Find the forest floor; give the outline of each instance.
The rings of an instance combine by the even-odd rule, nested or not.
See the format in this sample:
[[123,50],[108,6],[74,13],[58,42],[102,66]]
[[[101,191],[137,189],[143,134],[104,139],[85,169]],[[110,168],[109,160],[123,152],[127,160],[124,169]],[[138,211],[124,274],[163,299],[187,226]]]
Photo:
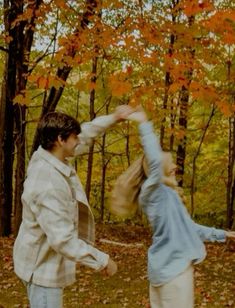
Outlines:
[[[89,307],[121,307],[149,307],[148,294],[148,282],[146,274],[146,258],[147,248],[152,239],[148,228],[137,226],[115,225],[97,225],[97,247],[111,255],[118,264],[119,269],[117,274],[110,278],[102,275],[87,268],[81,266],[77,268],[77,282],[69,287],[65,288],[64,295],[64,308]],[[207,244],[207,250],[208,254],[205,261],[195,267],[195,308],[220,308],[224,307],[235,308],[235,251],[233,247],[229,249],[228,245],[222,244]],[[14,238],[0,238],[0,308],[24,308],[29,307],[24,287],[21,282],[15,275],[13,271],[12,254],[12,249]],[[123,246],[113,243],[109,243],[103,240],[109,240],[113,242],[128,244]]]

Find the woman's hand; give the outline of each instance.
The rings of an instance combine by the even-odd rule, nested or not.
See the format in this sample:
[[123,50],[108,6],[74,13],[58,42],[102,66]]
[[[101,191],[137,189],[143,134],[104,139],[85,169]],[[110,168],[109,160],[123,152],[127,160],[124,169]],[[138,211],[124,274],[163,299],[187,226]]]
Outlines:
[[140,123],[147,122],[148,120],[147,115],[143,108],[141,107],[143,106],[138,106],[134,111],[134,112],[129,115],[127,119],[130,120],[136,121]]
[[226,231],[226,236],[227,238],[235,240],[235,231]]
[[128,105],[119,105],[115,110],[114,115],[117,121],[124,120],[132,120],[141,123],[148,121],[147,115],[142,106],[138,106],[137,108],[134,108]]
[[114,115],[116,119],[116,121],[127,120],[130,115],[131,114],[136,110],[131,107],[132,106],[126,105],[122,105],[118,106],[115,110]]

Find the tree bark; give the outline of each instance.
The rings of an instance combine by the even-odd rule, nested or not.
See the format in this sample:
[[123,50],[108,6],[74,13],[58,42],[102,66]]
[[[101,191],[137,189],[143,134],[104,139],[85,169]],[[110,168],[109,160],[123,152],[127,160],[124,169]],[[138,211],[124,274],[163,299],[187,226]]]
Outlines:
[[[51,87],[49,94],[47,98],[43,103],[43,104],[40,116],[39,121],[49,112],[53,112],[56,108],[59,101],[63,93],[64,89],[64,85],[58,88],[58,89],[54,87]],[[84,29],[88,26],[91,15],[92,17],[95,13],[95,10],[97,6],[97,1],[95,0],[86,0],[86,9],[84,13],[81,21],[80,26],[75,32],[78,38],[81,32],[80,28]],[[66,81],[72,69],[72,67],[64,63],[63,67],[57,69],[56,77],[60,80],[64,82]],[[37,150],[38,147],[40,142],[38,133],[38,129],[36,129],[34,137],[31,151],[30,156],[32,156],[33,152]],[[76,49],[77,48],[73,47],[68,50],[67,55],[68,56],[72,58],[74,58],[76,54]]]
[[[25,140],[26,118],[26,105],[14,104],[15,136],[16,161],[15,176],[15,190],[14,207],[15,211],[14,232],[16,236],[21,222],[22,216],[22,208],[21,197],[23,190],[23,184],[25,177]],[[32,11],[32,15],[30,19],[21,21],[19,24],[16,38],[17,42],[16,73],[16,94],[21,93],[26,89],[27,81],[27,75],[29,67],[29,59],[32,46],[35,29],[36,16],[36,12],[42,3],[42,0],[34,0],[29,3],[28,6]],[[23,11],[23,0],[21,10]]]
[[[163,117],[161,122],[160,133],[160,143],[163,150],[165,150],[165,130],[166,114],[169,96],[169,89],[173,81],[172,80],[170,70],[169,68],[165,75],[165,89],[162,108],[163,112]],[[169,58],[171,58],[173,54],[174,50],[174,45],[176,40],[176,36],[173,34],[171,34],[170,37],[170,45],[168,50],[168,54]],[[172,24],[174,25],[176,21],[177,14],[176,5],[177,7],[179,1],[178,0],[176,1],[173,0],[172,3]]]
[[191,201],[191,216],[193,216],[194,212],[194,197],[195,187],[196,175],[197,167],[196,162],[201,150],[202,145],[206,135],[206,133],[210,125],[210,123],[214,115],[215,111],[215,107],[213,105],[213,107],[208,120],[203,131],[203,133],[200,140],[198,148],[193,158],[192,175],[190,191]]
[[228,170],[227,191],[227,217],[226,222],[227,228],[231,229],[233,227],[234,219],[234,210],[235,190],[235,114],[229,118],[229,144],[228,165]]
[[105,150],[106,136],[104,133],[104,135],[102,138],[102,147],[101,151],[102,165],[102,169],[101,186],[101,196],[100,213],[100,219],[102,223],[104,219],[105,197],[105,191],[106,173],[108,162],[106,161]]
[[25,118],[26,110],[26,106],[16,104],[14,108],[15,122],[15,131],[17,136],[15,141],[16,153],[16,159],[15,178],[14,211],[14,222],[13,231],[15,235],[17,235],[22,219],[22,209],[21,196],[23,192],[23,185],[25,177],[25,135],[26,123]]
[[176,120],[176,114],[178,106],[178,101],[175,107],[176,100],[172,99],[171,108],[170,120],[171,130],[170,140],[169,147],[169,151],[172,152],[173,152],[174,146],[175,137],[173,132],[174,132]]
[[[12,193],[13,189],[12,185],[13,167],[13,153],[14,149],[13,142],[13,101],[12,92],[14,92],[15,86],[14,78],[15,74],[15,65],[14,61],[11,56],[12,50],[6,56],[5,70],[3,79],[0,112],[1,119],[0,120],[0,171],[1,169],[0,176],[0,236],[9,236],[11,232],[11,223],[12,201]],[[10,88],[12,91],[11,93]]]
[[13,187],[12,183],[13,175],[13,162],[14,142],[13,137],[14,113],[13,100],[15,96],[17,87],[16,83],[17,69],[17,56],[19,52],[18,47],[18,43],[19,27],[12,27],[13,21],[17,18],[18,14],[22,13],[23,5],[22,1],[14,1],[10,4],[9,0],[4,0],[4,25],[6,31],[12,39],[8,45],[8,53],[6,53],[6,58],[4,75],[2,87],[1,108],[0,140],[1,147],[0,154],[0,168],[2,171],[0,181],[0,208],[1,214],[0,231],[0,235],[7,236],[11,233],[11,223],[12,203]]
[[[185,85],[182,86],[180,94],[179,107],[180,107],[179,124],[180,131],[182,135],[181,139],[180,137],[180,142],[177,149],[177,164],[178,168],[177,172],[179,180],[178,181],[179,186],[182,187],[183,185],[183,181],[185,165],[186,152],[187,138],[186,134],[187,130],[188,116],[189,92],[189,88],[192,80],[193,70],[193,62],[195,54],[195,50],[190,46],[188,46],[188,51],[190,55],[190,59],[188,63],[185,63],[188,65],[188,69],[185,73],[185,76],[182,77],[185,78]],[[189,28],[193,25],[195,17],[194,16],[190,16],[188,20],[189,22]]]
[[[90,196],[91,186],[92,173],[93,161],[94,143],[94,141],[90,147],[88,157],[87,173],[86,186],[86,194],[89,201]],[[90,121],[92,121],[95,117],[94,102],[95,104],[95,88],[93,88],[90,93]],[[99,58],[95,57],[92,62],[92,74],[91,83],[95,85],[96,84],[97,74],[97,69],[98,59]]]
[[184,86],[181,92],[180,107],[179,123],[179,127],[183,136],[182,138],[181,136],[180,142],[177,149],[177,164],[178,168],[177,173],[179,179],[178,183],[181,188],[183,185],[184,166],[186,154],[186,148],[187,140],[186,136],[187,124],[188,118],[187,120],[188,109],[189,91]]

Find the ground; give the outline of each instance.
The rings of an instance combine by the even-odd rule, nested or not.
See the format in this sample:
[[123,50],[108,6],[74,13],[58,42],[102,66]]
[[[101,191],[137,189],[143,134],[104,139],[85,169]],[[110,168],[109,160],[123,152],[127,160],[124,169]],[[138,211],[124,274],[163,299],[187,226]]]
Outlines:
[[[146,256],[147,248],[151,240],[151,235],[149,229],[145,227],[125,225],[97,225],[97,247],[111,255],[118,264],[119,269],[117,274],[110,278],[106,277],[87,268],[78,266],[77,271],[77,282],[65,289],[64,296],[64,308],[73,308],[86,306],[95,308],[104,307],[116,308],[129,307],[149,307],[148,296],[148,282],[146,274]],[[195,308],[220,308],[224,307],[235,308],[235,253],[234,248],[224,244],[207,244],[207,250],[208,254],[206,260],[199,265],[195,266],[195,293],[196,299]],[[29,308],[24,287],[13,271],[12,256],[12,246],[15,238],[12,237],[8,238],[0,238],[0,308]],[[104,242],[105,238],[114,242],[129,244],[123,246],[113,243]]]

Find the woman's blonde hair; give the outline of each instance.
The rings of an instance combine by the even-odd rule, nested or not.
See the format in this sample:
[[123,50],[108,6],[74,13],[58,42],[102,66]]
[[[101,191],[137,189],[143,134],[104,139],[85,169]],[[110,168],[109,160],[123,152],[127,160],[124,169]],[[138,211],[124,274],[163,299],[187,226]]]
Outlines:
[[[175,178],[171,177],[169,177],[168,172],[168,164],[170,161],[172,157],[172,156],[171,152],[169,152],[163,151],[162,169],[163,169],[162,183],[170,187],[176,191],[184,204],[186,203],[186,198],[184,194],[184,192],[182,188],[178,186],[178,183]],[[144,156],[143,163],[143,171],[146,177],[148,176],[148,168],[146,159]]]
[[[120,217],[126,218],[126,217],[134,215],[138,208],[138,198],[142,184],[146,180],[148,173],[148,168],[146,159],[143,154],[140,158],[135,161],[129,166],[127,170],[118,177],[114,186],[110,197],[109,208],[110,212]],[[183,191],[183,189],[179,187],[177,182],[174,178],[170,178],[166,173],[167,164],[163,164],[163,172],[162,183],[170,187],[176,191],[184,204],[186,200]],[[167,158],[172,154],[169,152],[164,152],[165,161],[167,162]]]

